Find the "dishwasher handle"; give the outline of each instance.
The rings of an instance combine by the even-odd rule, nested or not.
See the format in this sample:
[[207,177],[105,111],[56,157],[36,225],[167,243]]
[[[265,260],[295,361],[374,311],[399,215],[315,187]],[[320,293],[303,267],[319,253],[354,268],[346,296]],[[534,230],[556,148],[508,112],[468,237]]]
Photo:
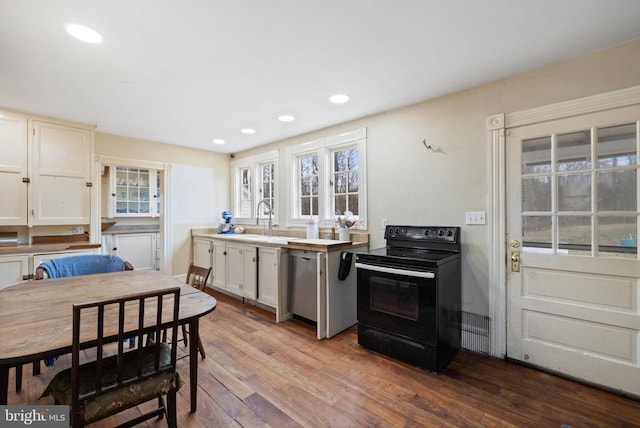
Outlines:
[[435,272],[428,272],[416,271],[401,269],[377,266],[356,262],[354,267],[361,269],[374,271],[384,273],[394,274],[407,276],[412,277],[426,278],[431,279],[435,278]]

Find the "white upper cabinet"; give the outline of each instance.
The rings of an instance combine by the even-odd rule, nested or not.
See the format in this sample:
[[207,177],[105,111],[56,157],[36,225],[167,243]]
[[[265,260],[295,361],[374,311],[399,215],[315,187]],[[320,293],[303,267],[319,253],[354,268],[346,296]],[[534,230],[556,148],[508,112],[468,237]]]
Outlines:
[[1,111],[0,118],[0,186],[3,196],[3,202],[0,206],[0,225],[27,225],[27,210],[28,184],[22,180],[28,180],[28,160],[27,117]]
[[26,225],[33,226],[42,225],[89,224],[91,209],[91,180],[93,144],[93,127],[48,120],[32,119],[25,115],[6,111],[0,111],[0,185],[5,203],[0,206],[0,225]]
[[159,214],[159,200],[158,196],[159,188],[158,181],[159,175],[157,171],[153,169],[120,167],[110,167],[110,196],[108,206],[108,213],[109,217],[157,217]]
[[93,141],[93,133],[90,129],[32,120],[33,129],[32,190],[30,213],[30,225],[90,224],[91,194],[91,157]]

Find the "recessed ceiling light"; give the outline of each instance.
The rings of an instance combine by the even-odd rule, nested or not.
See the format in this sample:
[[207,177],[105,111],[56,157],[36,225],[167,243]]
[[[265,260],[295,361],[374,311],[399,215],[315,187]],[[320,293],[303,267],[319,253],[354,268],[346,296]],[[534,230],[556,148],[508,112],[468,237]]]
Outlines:
[[69,24],[65,26],[67,32],[76,38],[82,41],[95,44],[101,43],[103,39],[99,33],[92,29],[85,26],[80,25],[76,24]]
[[213,142],[215,144],[221,145],[226,144],[226,141],[222,139],[214,139]]
[[345,94],[335,94],[331,96],[330,95],[329,100],[330,102],[336,104],[341,104],[345,103],[349,101],[349,96]]
[[245,128],[241,129],[241,132],[245,134],[254,134],[256,131],[254,129],[250,128]]
[[291,115],[285,114],[278,116],[278,120],[282,121],[283,122],[291,122],[295,120],[295,117]]

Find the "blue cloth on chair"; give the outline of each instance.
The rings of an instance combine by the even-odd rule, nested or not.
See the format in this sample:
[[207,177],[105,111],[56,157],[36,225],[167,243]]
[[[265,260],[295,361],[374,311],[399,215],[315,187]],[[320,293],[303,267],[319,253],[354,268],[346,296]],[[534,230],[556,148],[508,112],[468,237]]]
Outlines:
[[118,256],[108,255],[102,255],[93,254],[89,255],[82,255],[53,259],[39,265],[44,268],[50,278],[55,278],[75,276],[122,271],[124,267],[124,260]]

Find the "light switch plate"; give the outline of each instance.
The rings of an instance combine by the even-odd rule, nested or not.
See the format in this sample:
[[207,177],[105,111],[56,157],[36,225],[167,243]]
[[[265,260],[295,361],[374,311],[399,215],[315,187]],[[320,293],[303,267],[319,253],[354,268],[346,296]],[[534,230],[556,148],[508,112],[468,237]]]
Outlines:
[[466,212],[465,215],[466,224],[469,225],[477,225],[481,224],[482,225],[486,224],[486,212],[482,211],[477,211],[475,212]]
[[383,218],[381,223],[382,229],[385,229],[388,224],[389,224],[389,220],[387,218]]

